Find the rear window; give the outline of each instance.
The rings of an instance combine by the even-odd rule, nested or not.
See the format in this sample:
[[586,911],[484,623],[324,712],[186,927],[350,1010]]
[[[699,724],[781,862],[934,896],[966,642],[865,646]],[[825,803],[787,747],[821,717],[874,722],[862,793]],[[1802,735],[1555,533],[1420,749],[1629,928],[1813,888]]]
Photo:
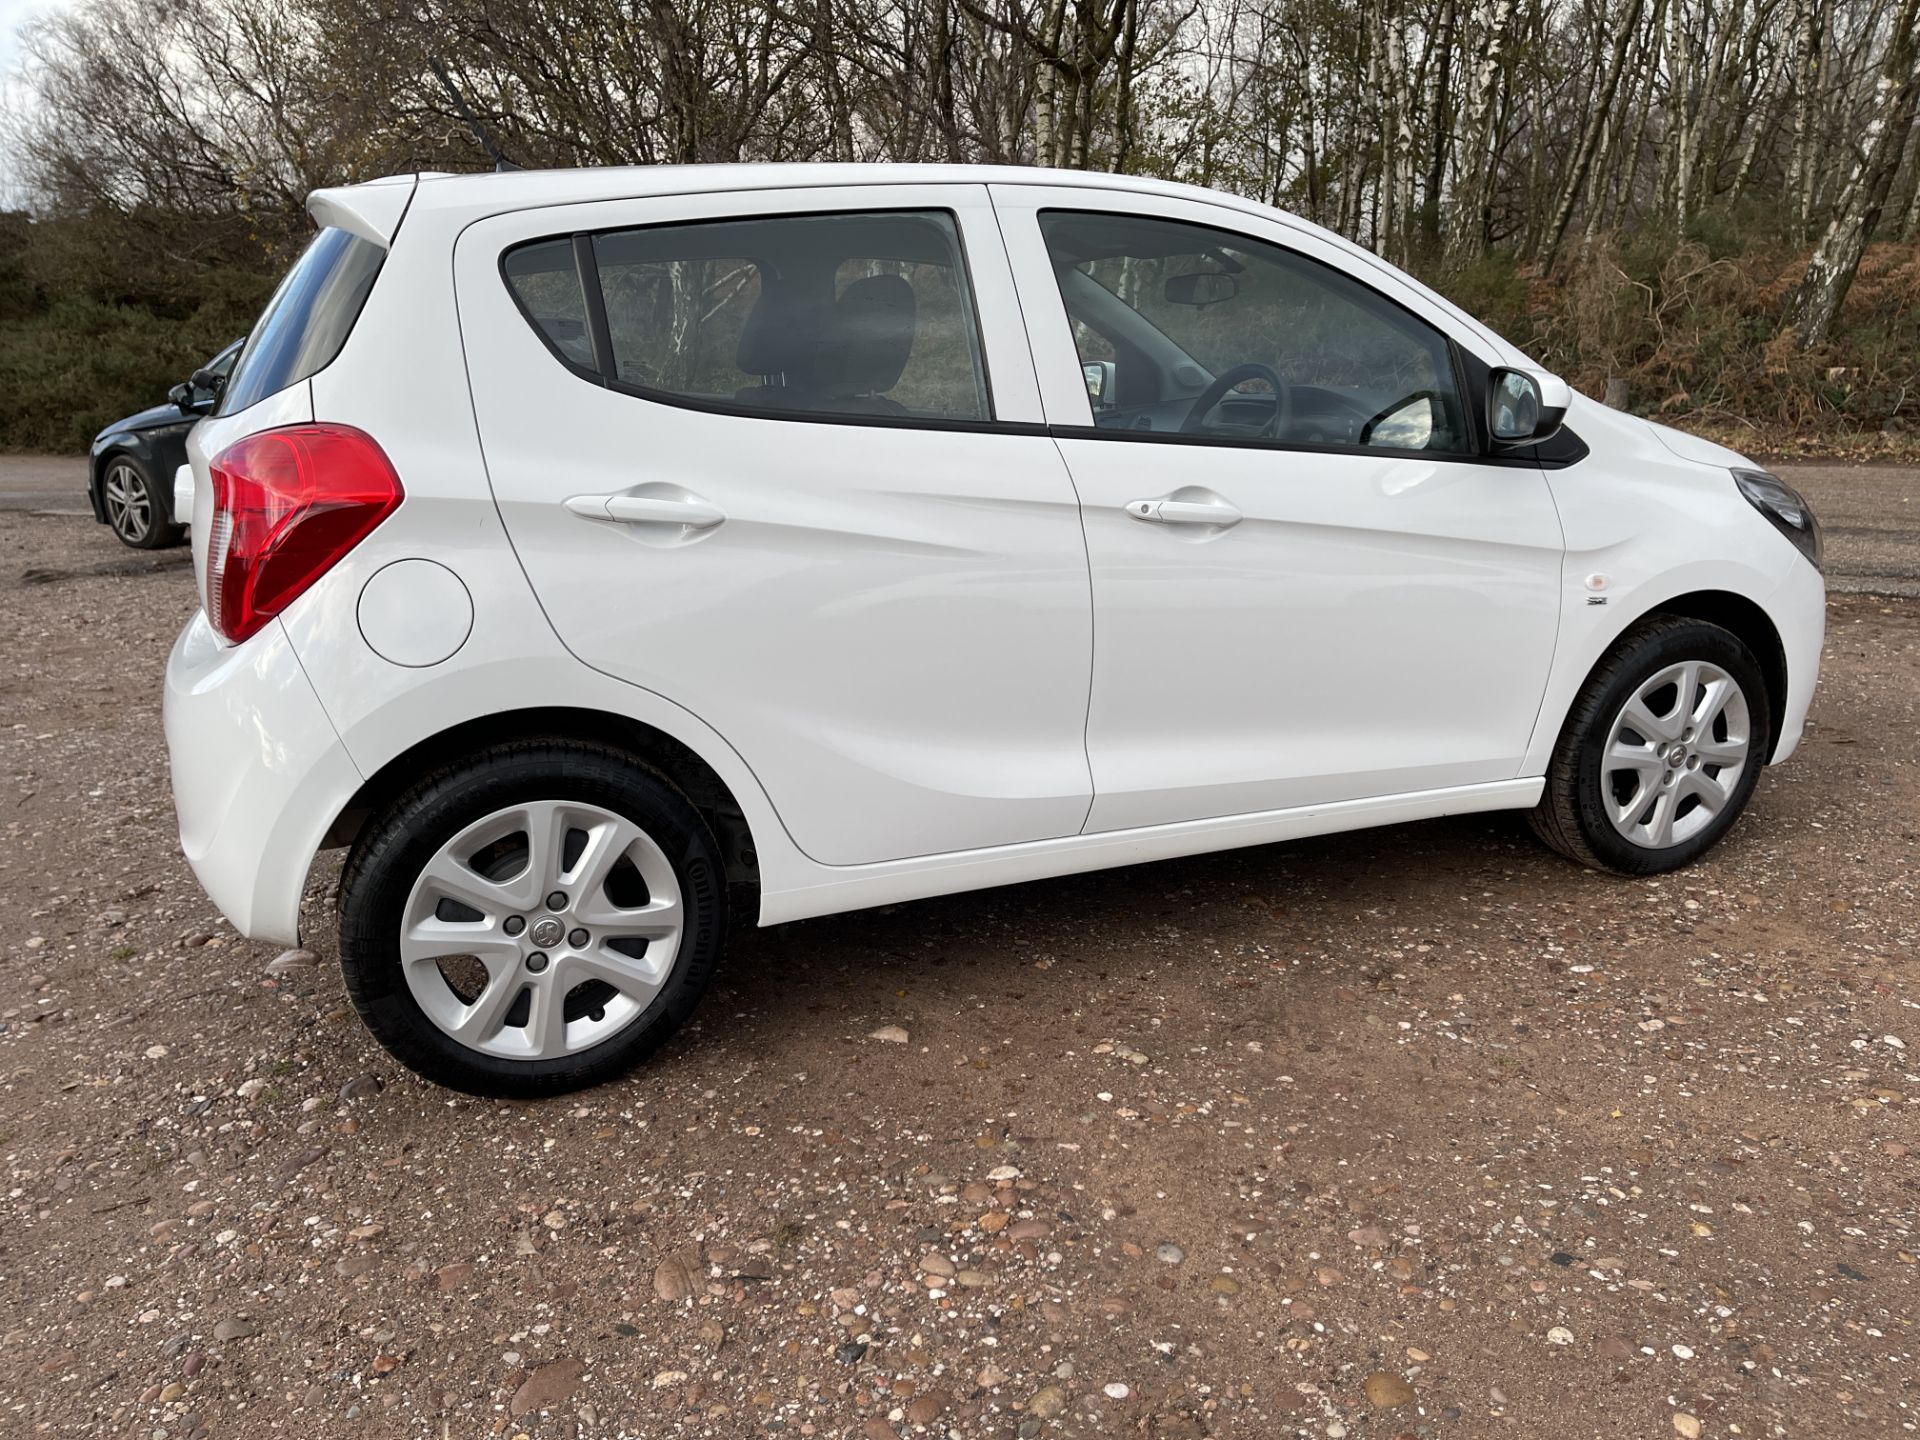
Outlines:
[[223,394],[219,413],[233,414],[320,371],[336,357],[357,319],[387,254],[382,247],[336,227],[321,229],[279,286],[253,328]]

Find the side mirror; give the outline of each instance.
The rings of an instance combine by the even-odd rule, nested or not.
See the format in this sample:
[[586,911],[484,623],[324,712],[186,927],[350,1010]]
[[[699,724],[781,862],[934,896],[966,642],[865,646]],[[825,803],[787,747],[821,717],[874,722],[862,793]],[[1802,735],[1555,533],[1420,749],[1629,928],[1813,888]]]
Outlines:
[[1201,308],[1231,300],[1238,294],[1238,277],[1226,271],[1200,271],[1171,276],[1163,284],[1163,297],[1170,304]]
[[196,369],[185,384],[176,386],[169,393],[169,400],[186,412],[198,415],[208,414],[215,408],[226,382],[226,374],[205,367]]
[[1514,448],[1534,444],[1551,437],[1560,428],[1571,401],[1571,390],[1563,379],[1543,372],[1505,368],[1494,370],[1490,377],[1488,428],[1496,448]]
[[1083,362],[1083,375],[1090,403],[1095,410],[1111,406],[1116,403],[1117,382],[1115,362],[1108,361]]

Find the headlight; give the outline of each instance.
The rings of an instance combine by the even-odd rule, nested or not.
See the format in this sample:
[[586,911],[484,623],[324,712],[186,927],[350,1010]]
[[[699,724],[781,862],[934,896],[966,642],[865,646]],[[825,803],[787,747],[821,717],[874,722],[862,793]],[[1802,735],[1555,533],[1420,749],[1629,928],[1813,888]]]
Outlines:
[[1823,566],[1823,543],[1820,525],[1810,506],[1800,494],[1771,473],[1736,468],[1731,473],[1742,495],[1803,553],[1818,570]]

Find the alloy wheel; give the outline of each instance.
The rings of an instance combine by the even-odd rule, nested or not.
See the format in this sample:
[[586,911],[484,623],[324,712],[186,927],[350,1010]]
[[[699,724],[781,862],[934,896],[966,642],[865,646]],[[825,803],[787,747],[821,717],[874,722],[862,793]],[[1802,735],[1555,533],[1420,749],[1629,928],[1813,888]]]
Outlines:
[[102,492],[109,523],[119,537],[128,544],[138,545],[148,538],[154,522],[152,499],[145,476],[131,463],[117,462],[109,467],[103,481]]
[[1751,715],[1746,695],[1730,673],[1706,661],[1685,661],[1664,667],[1639,685],[1615,718],[1601,762],[1602,797],[1608,817],[1617,832],[1639,848],[1659,850],[1683,843],[1711,824],[1733,800],[1745,768],[1751,761]]
[[509,806],[466,827],[440,847],[416,879],[403,913],[399,949],[406,982],[415,1001],[433,1024],[465,1047],[507,1060],[551,1060],[579,1053],[617,1034],[645,1011],[672,971],[686,921],[683,897],[672,865],[659,845],[638,826],[608,809],[576,802],[545,801]]

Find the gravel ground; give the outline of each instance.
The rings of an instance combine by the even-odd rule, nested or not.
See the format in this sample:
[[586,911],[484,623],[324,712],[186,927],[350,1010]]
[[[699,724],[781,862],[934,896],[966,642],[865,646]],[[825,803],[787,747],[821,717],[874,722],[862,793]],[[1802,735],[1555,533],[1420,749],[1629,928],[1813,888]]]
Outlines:
[[1661,881],[1623,882],[1576,870],[1534,846],[1515,817],[1473,817],[1208,857],[809,922],[743,936],[691,1029],[642,1074],[586,1095],[539,1105],[485,1103],[433,1089],[390,1064],[351,1014],[333,964],[327,865],[311,890],[317,964],[237,940],[199,893],[177,852],[159,726],[158,666],[193,599],[183,553],[132,557],[92,523],[26,506],[0,514],[0,825],[0,1142],[0,1433],[25,1436],[1235,1436],[1886,1436],[1918,1428],[1920,974],[1914,819],[1920,794],[1920,604],[1864,594],[1835,597],[1823,689],[1801,757],[1765,778],[1749,817],[1705,864]]

